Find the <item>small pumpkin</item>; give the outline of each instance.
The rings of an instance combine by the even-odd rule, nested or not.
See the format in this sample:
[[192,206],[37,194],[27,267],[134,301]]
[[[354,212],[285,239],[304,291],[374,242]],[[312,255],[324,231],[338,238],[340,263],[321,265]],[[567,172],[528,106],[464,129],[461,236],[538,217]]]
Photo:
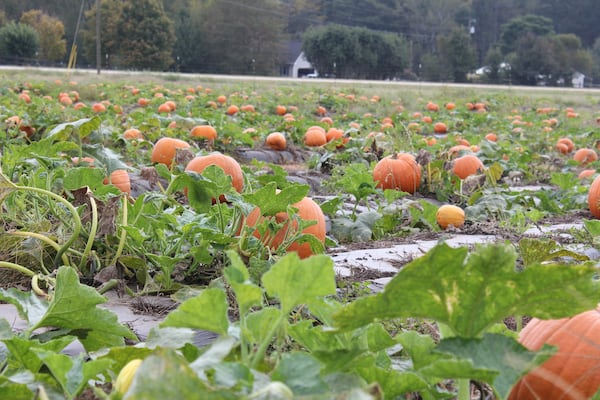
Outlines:
[[178,138],[163,137],[156,142],[153,147],[151,155],[151,163],[160,163],[164,164],[169,167],[170,167],[175,157],[177,149],[186,149],[190,148],[190,144]]
[[232,116],[236,114],[240,111],[238,106],[234,105],[231,105],[227,108],[226,113],[227,115]]
[[130,361],[122,368],[117,377],[114,384],[114,390],[121,395],[125,395],[127,392],[140,365],[142,364],[143,360],[139,359],[135,359]]
[[127,140],[134,140],[143,139],[143,136],[140,130],[136,128],[130,128],[126,130],[125,130],[123,134],[123,138]]
[[285,135],[280,132],[273,132],[269,134],[268,134],[265,140],[265,142],[266,146],[274,150],[285,150],[287,146],[287,141]]
[[109,184],[109,183],[113,185],[123,192],[129,195],[131,192],[131,182],[130,177],[127,171],[122,169],[118,169],[113,171],[108,178],[107,177],[104,181],[105,184]]
[[600,218],[600,175],[593,180],[588,192],[588,206],[590,211],[595,218]]
[[480,159],[476,156],[472,154],[468,154],[460,157],[454,160],[452,172],[461,179],[465,179],[469,176],[483,172],[485,168],[483,164]]
[[569,138],[564,137],[557,140],[556,146],[557,150],[564,154],[567,154],[573,151],[575,146],[573,141]]
[[446,204],[439,207],[436,215],[436,220],[438,224],[442,229],[446,229],[450,226],[454,226],[455,228],[459,228],[463,226],[465,221],[465,213],[463,209],[459,207],[454,205]]
[[373,178],[379,188],[386,189],[398,189],[413,194],[419,188],[421,179],[421,168],[412,155],[408,153],[400,153],[385,157],[377,163],[373,171]]
[[557,352],[542,364],[525,375],[513,388],[508,400],[551,399],[578,400],[589,399],[600,389],[600,310],[597,308],[568,318],[550,320],[532,319],[522,331],[519,336],[519,342],[529,350],[537,351],[545,344],[553,345],[558,347]]
[[434,132],[440,134],[444,134],[448,132],[448,129],[446,124],[442,122],[438,122],[434,124]]
[[225,173],[231,177],[232,181],[232,185],[235,190],[240,193],[243,189],[244,179],[243,172],[239,163],[233,158],[218,152],[214,152],[209,154],[193,158],[186,166],[185,171],[191,171],[201,173],[207,167],[211,165],[215,165],[221,168]]
[[[301,200],[291,206],[297,210],[297,216],[302,220],[311,221],[316,221],[316,223],[304,229],[301,233],[312,235],[324,244],[326,236],[326,226],[324,213],[319,205],[311,197],[305,197]],[[291,227],[288,221],[290,216],[284,212],[280,212],[273,217],[278,224],[285,224],[272,236],[268,236],[263,239],[257,229],[252,234],[275,251],[281,246],[288,236],[297,232],[298,228],[296,221],[294,221]],[[313,253],[309,243],[302,243],[294,242],[285,250],[297,252],[298,256],[303,259],[312,255]],[[265,218],[262,216],[260,208],[256,206],[245,219],[245,225],[253,227]]]
[[595,161],[599,158],[595,150],[588,148],[581,148],[574,153],[573,158],[574,160],[583,165],[585,165]]

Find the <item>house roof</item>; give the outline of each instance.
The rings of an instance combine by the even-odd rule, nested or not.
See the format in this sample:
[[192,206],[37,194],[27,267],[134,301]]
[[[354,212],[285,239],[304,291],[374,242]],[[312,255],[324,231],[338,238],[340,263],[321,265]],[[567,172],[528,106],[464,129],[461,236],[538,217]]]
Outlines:
[[297,59],[302,52],[302,42],[298,40],[289,41],[284,44],[283,49],[283,53],[281,58],[284,64],[294,64]]

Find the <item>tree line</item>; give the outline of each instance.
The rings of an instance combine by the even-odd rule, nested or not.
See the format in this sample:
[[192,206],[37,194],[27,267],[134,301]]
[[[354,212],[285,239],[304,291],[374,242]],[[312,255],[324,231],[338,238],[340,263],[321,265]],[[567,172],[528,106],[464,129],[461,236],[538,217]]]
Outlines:
[[[78,67],[96,67],[96,3],[100,14],[101,68],[107,68],[236,74],[279,75],[285,58],[287,44],[292,41],[300,42],[307,58],[321,74],[345,78],[386,79],[415,79],[462,82],[475,79],[496,83],[568,85],[575,70],[585,74],[589,82],[600,82],[600,9],[594,0],[575,0],[568,2],[553,0],[169,0],[3,0],[0,10],[0,59],[4,62],[67,63],[74,58]],[[474,71],[483,66],[481,75],[473,75]]]

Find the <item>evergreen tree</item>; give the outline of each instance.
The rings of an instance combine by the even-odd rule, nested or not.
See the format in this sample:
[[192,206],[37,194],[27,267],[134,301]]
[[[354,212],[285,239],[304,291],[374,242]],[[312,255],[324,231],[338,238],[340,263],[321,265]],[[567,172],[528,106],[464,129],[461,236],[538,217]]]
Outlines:
[[30,26],[26,24],[10,22],[0,28],[0,56],[9,58],[20,59],[28,58],[32,59],[34,58],[39,47],[39,38],[37,32]]

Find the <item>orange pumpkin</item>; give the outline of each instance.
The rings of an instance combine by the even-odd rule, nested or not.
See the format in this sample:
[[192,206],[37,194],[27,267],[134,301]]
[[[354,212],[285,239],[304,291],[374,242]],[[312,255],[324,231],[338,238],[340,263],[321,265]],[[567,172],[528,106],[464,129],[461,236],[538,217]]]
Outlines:
[[592,176],[596,173],[596,170],[594,169],[584,169],[586,170],[582,170],[578,175],[578,179],[583,179],[588,178]]
[[436,220],[438,224],[442,229],[446,229],[450,226],[454,226],[456,228],[463,227],[465,220],[465,213],[463,209],[457,206],[446,204],[439,207],[436,215]]
[[545,343],[558,347],[557,352],[549,359],[523,377],[513,388],[508,400],[551,399],[576,400],[590,399],[600,388],[600,309],[590,310],[572,317],[555,320],[548,320],[532,319],[520,333],[519,340],[525,347],[533,351],[538,351]]
[[243,188],[244,180],[243,172],[239,163],[233,158],[218,152],[215,152],[210,154],[196,157],[187,164],[185,171],[191,171],[201,173],[207,167],[211,165],[215,165],[221,168],[225,173],[231,177],[233,187],[237,192],[241,192]]
[[164,164],[169,167],[170,167],[175,157],[177,149],[187,149],[191,146],[186,142],[182,140],[174,138],[167,137],[163,137],[154,144],[153,149],[151,155],[151,163],[160,163]]
[[287,112],[287,107],[286,107],[282,105],[277,105],[275,109],[276,114],[282,116],[286,114]]
[[274,150],[285,150],[287,146],[287,144],[286,137],[280,132],[273,132],[268,135],[267,136],[265,140],[265,144],[270,148]]
[[399,153],[394,155],[385,157],[377,163],[373,171],[373,178],[379,188],[386,189],[398,189],[412,194],[419,188],[421,177],[421,168],[412,155],[407,153]]
[[129,195],[131,192],[131,183],[129,175],[126,170],[118,169],[120,170],[114,170],[107,179],[103,180],[105,184],[111,184],[118,188],[120,191],[125,193]]
[[226,113],[226,114],[232,116],[238,113],[239,111],[239,107],[235,105],[231,105],[227,108]]
[[[567,138],[560,138],[557,142],[557,149],[564,154],[567,154],[573,151],[575,146],[573,141],[571,139]],[[566,145],[566,150],[564,146],[558,146],[562,144]]]
[[588,206],[590,211],[595,218],[600,218],[600,175],[593,180],[588,193]]
[[304,142],[306,146],[315,147],[325,145],[327,142],[326,133],[325,129],[319,126],[311,126],[305,133],[304,138]]
[[216,129],[212,126],[208,125],[197,125],[192,128],[190,132],[190,136],[198,138],[204,138],[208,140],[213,140],[217,138],[217,133]]
[[438,122],[434,124],[434,132],[440,134],[442,134],[447,133],[448,129],[446,124],[442,122]]
[[574,153],[573,158],[574,160],[583,165],[596,161],[598,158],[598,156],[595,150],[588,148],[581,148]]
[[131,140],[143,139],[143,136],[140,130],[135,128],[130,128],[124,131],[123,135],[124,139]]
[[[302,220],[314,220],[316,223],[304,229],[301,233],[312,235],[324,244],[326,235],[326,227],[324,214],[319,205],[308,196],[293,205],[293,207],[298,209],[297,215]],[[290,234],[294,234],[299,229],[295,220],[291,228],[289,222],[284,224],[274,235],[270,237],[262,238],[258,230],[254,231],[253,235],[261,240],[273,250],[276,251],[282,244]],[[287,249],[287,251],[295,251],[303,259],[308,257],[313,254],[312,250],[309,243],[301,243],[293,242]],[[245,223],[248,226],[256,226],[256,224],[263,220],[260,208],[256,207],[246,218]],[[289,220],[289,216],[286,212],[278,213],[273,217],[277,223],[283,223]]]
[[468,154],[460,157],[454,160],[452,172],[461,179],[464,179],[471,175],[483,172],[484,170],[484,166],[480,159],[476,156],[472,154]]

